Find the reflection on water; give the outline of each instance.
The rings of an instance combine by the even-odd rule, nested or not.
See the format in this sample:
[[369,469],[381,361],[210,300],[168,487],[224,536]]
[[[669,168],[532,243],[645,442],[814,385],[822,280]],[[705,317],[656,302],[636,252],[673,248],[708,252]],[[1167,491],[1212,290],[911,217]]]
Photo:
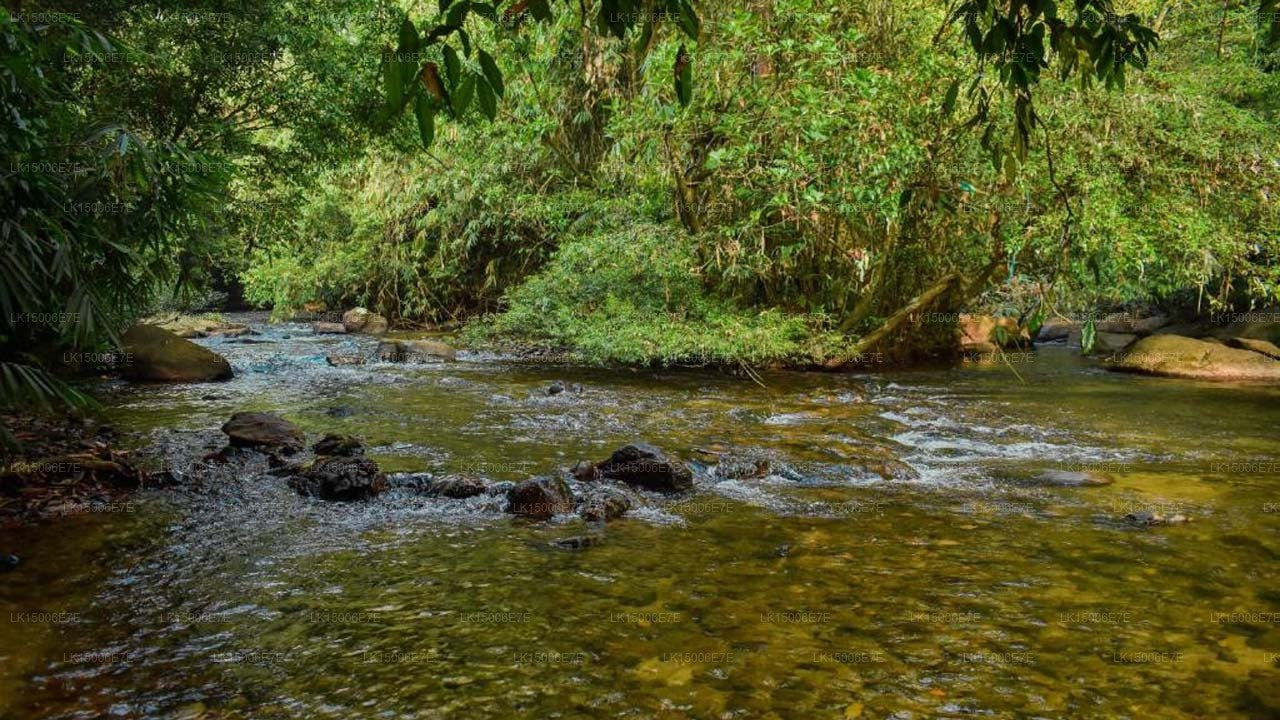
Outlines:
[[[665,448],[699,469],[695,491],[679,498],[647,497],[627,518],[600,529],[566,517],[546,524],[512,520],[494,498],[430,499],[394,492],[364,506],[328,505],[296,497],[279,479],[252,472],[208,476],[186,489],[139,497],[128,512],[97,515],[0,538],[28,559],[0,588],[0,714],[5,717],[422,718],[546,717],[589,718],[1275,717],[1280,703],[1280,504],[1280,391],[1108,375],[1063,352],[1043,350],[1018,367],[1026,385],[998,365],[880,375],[766,374],[766,386],[711,373],[530,366],[464,353],[458,363],[330,368],[325,352],[371,350],[373,339],[318,337],[288,324],[266,329],[258,344],[206,341],[233,361],[238,378],[223,385],[106,388],[112,419],[181,469],[220,441],[216,428],[234,409],[277,409],[309,431],[356,433],[386,469],[461,472],[503,481],[553,473],[639,437]],[[1143,528],[1123,517],[1141,511],[1190,517],[1187,524]],[[1080,470],[1112,484],[1073,486],[1046,470]],[[722,473],[721,463],[767,461],[769,473]],[[552,542],[589,535],[591,546],[569,551]],[[568,381],[570,392],[547,395],[553,380]]]

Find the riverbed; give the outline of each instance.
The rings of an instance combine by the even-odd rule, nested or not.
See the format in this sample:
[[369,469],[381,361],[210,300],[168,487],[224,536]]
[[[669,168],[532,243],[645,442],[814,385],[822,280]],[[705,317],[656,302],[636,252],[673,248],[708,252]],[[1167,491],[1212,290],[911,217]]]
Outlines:
[[[0,550],[22,554],[24,566],[0,579],[0,718],[186,717],[195,718],[1211,718],[1280,716],[1280,390],[1112,374],[1067,348],[1043,348],[996,363],[934,369],[840,374],[770,371],[754,379],[697,369],[595,369],[463,351],[456,362],[329,367],[326,353],[373,353],[374,337],[313,335],[304,324],[269,324],[252,314],[255,337],[198,341],[230,359],[237,377],[219,385],[144,385],[107,381],[98,389],[108,421],[182,481],[92,513],[0,536]],[[224,444],[217,427],[237,410],[278,411],[317,439],[326,431],[357,435],[383,470],[465,474],[497,482],[562,473],[580,459],[599,460],[626,442],[646,440],[695,468],[695,488],[677,497],[645,494],[626,517],[600,527],[569,516],[542,523],[512,518],[494,495],[452,501],[393,491],[367,503],[334,504],[301,497],[263,467],[230,473],[194,471],[200,457]],[[715,467],[734,460],[766,461],[772,472],[732,478]],[[1110,484],[1058,482],[1079,472]],[[576,550],[557,540],[589,538]],[[1179,521],[1148,526],[1147,515]]]

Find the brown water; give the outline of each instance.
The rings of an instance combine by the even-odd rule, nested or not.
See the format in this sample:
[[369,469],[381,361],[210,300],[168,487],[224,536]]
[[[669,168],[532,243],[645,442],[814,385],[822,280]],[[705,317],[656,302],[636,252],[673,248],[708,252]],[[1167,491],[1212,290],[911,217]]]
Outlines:
[[[865,375],[768,373],[763,384],[707,372],[601,370],[523,365],[478,354],[432,366],[326,367],[322,354],[333,347],[367,346],[371,339],[315,338],[299,326],[278,326],[258,346],[207,341],[232,359],[238,378],[221,386],[104,387],[111,419],[182,471],[220,440],[216,428],[234,409],[276,409],[308,430],[359,434],[385,469],[465,472],[503,481],[559,472],[581,458],[599,459],[624,442],[642,438],[696,464],[697,488],[681,498],[646,496],[629,517],[598,529],[570,517],[537,524],[504,515],[499,498],[427,499],[396,491],[365,505],[330,505],[297,497],[280,480],[251,472],[190,477],[188,488],[147,493],[125,506],[0,538],[0,549],[25,556],[22,569],[0,578],[0,717],[419,718],[1211,718],[1280,716],[1280,391],[1110,375],[1062,350],[1042,350],[1017,367],[1025,385],[1001,366]],[[724,480],[707,448],[771,460],[778,473],[759,479]],[[1046,468],[1105,472],[1116,481],[1103,487],[1059,487],[1033,480]],[[1190,516],[1185,525],[1139,528],[1122,518],[1135,509]],[[581,534],[599,539],[591,548],[565,551],[551,541]],[[552,380],[581,384],[580,390],[547,396]]]

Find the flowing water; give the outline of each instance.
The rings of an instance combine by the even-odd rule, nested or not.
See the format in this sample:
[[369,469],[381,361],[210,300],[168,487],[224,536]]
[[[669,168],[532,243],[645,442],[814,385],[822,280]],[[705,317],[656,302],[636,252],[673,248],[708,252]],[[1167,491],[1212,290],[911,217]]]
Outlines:
[[[1044,349],[1005,365],[876,374],[764,373],[762,383],[705,371],[592,370],[465,353],[452,363],[329,368],[325,352],[369,350],[374,339],[312,335],[300,325],[263,326],[259,344],[201,340],[231,359],[238,377],[226,384],[102,387],[110,421],[185,476],[180,488],[145,492],[114,508],[0,536],[0,549],[25,556],[23,568],[0,579],[0,718],[190,717],[227,718],[1188,718],[1277,717],[1280,674],[1280,390],[1112,375],[1064,350]],[[448,501],[394,490],[367,504],[330,504],[302,498],[260,470],[195,472],[194,460],[221,445],[220,422],[242,408],[280,411],[315,437],[329,431],[359,435],[384,470],[464,473],[498,481],[561,473],[579,459],[599,459],[629,440],[644,439],[689,462],[698,471],[694,490],[680,497],[645,495],[628,516],[601,528],[567,516],[543,523],[511,518],[497,496]],[[736,478],[716,469],[716,458],[768,459],[773,473]],[[1109,486],[1070,486],[1051,481],[1045,470],[1086,471],[1111,477]],[[1123,518],[1136,510],[1190,518],[1186,524],[1144,527]],[[567,550],[553,541],[589,535],[591,546]],[[558,379],[569,391],[546,394]]]

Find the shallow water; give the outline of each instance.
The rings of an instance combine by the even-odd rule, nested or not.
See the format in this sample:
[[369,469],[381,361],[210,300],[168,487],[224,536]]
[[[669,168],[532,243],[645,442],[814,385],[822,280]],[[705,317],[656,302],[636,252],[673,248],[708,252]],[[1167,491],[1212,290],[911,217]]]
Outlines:
[[[104,386],[110,420],[188,477],[184,489],[146,492],[122,507],[0,537],[0,548],[25,556],[23,569],[0,578],[0,717],[421,718],[553,717],[716,718],[1148,718],[1276,717],[1280,662],[1280,390],[1111,375],[1063,350],[1043,349],[1016,365],[1024,384],[1002,365],[868,375],[765,373],[762,383],[701,371],[610,371],[526,364],[464,352],[457,363],[330,368],[325,352],[371,348],[373,339],[310,335],[302,325],[263,326],[260,344],[202,341],[231,358],[237,379],[217,386]],[[309,432],[356,433],[384,469],[465,473],[502,481],[560,472],[582,458],[599,459],[627,440],[646,439],[696,466],[696,490],[679,498],[648,496],[627,518],[598,529],[570,517],[543,524],[511,519],[496,498],[429,499],[394,491],[366,505],[331,505],[298,497],[279,480],[255,472],[192,474],[192,460],[220,445],[219,423],[240,409],[277,409]],[[732,458],[768,457],[777,472],[761,479],[723,479],[709,448]],[[1048,469],[1105,472],[1112,485],[1068,488],[1036,480]],[[1185,525],[1139,528],[1122,517],[1137,509],[1190,517]],[[562,550],[551,541],[585,534],[599,542],[581,550]],[[553,379],[582,386],[554,397],[545,393]]]

